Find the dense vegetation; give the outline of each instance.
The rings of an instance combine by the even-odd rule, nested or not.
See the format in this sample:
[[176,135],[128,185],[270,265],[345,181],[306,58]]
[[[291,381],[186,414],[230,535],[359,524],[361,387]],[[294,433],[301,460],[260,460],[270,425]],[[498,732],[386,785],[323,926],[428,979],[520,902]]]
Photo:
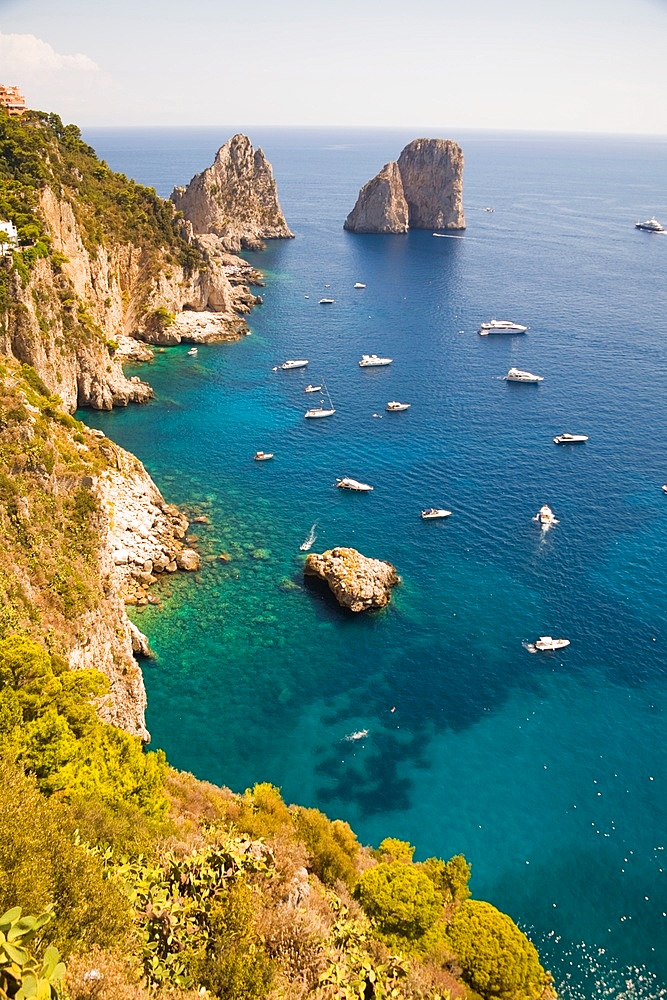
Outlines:
[[[540,1000],[553,992],[533,946],[511,920],[493,907],[469,898],[470,867],[463,856],[414,862],[412,845],[387,837],[375,851],[361,846],[348,824],[313,809],[286,805],[277,788],[263,783],[239,796],[169,769],[162,753],[148,752],[136,738],[101,721],[98,712],[108,696],[108,681],[95,670],[70,670],[64,655],[86,615],[101,603],[107,583],[100,576],[101,515],[91,485],[113,462],[113,448],[66,414],[32,367],[7,359],[0,364],[0,1000],[94,1000],[184,999],[205,995],[226,1000],[377,1000],[409,998]],[[46,183],[73,204],[88,248],[130,236],[144,251],[158,248],[187,266],[193,253],[179,237],[172,207],[98,161],[74,125],[64,126],[57,116],[34,113],[11,120],[0,110],[0,216],[16,222],[23,247],[0,263],[0,315],[17,277],[23,281],[40,257],[60,266],[37,212],[39,191]],[[168,325],[170,314],[156,310],[154,322]],[[79,303],[77,323],[86,326],[85,308]],[[66,287],[60,306],[67,311]]]

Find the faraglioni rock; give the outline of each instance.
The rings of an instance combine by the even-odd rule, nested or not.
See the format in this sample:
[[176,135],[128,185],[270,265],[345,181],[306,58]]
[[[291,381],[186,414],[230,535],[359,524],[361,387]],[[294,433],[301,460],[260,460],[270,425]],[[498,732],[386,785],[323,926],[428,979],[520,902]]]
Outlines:
[[312,553],[307,556],[304,567],[304,575],[316,576],[326,582],[339,604],[355,612],[384,607],[389,601],[392,587],[396,585],[400,579],[394,566],[389,562],[368,558],[353,548],[347,547],[337,547],[320,554]]
[[376,177],[367,182],[361,190],[356,204],[345,223],[345,228],[351,231],[361,233],[406,233],[409,227],[409,211],[397,162],[390,162],[383,167]]
[[414,140],[403,149],[397,162],[386,164],[377,176],[367,183],[361,190],[354,208],[345,221],[344,228],[356,233],[403,233],[410,229],[464,229],[465,223],[462,200],[463,172],[463,152],[453,140],[423,138]]
[[191,225],[195,234],[214,234],[219,238],[225,250],[235,252],[241,249],[262,249],[264,239],[293,238],[280,207],[276,186],[271,167],[261,149],[254,150],[249,138],[238,133],[218,150],[214,163],[200,174],[195,175],[186,187],[176,187],[170,196],[173,203]]

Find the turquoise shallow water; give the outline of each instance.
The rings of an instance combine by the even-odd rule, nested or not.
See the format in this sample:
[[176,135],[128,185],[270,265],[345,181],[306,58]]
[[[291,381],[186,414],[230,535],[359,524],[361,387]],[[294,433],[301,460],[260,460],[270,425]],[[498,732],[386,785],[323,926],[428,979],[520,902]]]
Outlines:
[[[281,785],[285,797],[348,819],[365,843],[396,835],[416,843],[419,857],[463,852],[473,862],[473,890],[527,925],[567,997],[664,997],[667,980],[666,804],[667,602],[667,433],[664,420],[667,365],[667,239],[634,231],[636,218],[667,215],[664,193],[667,142],[556,137],[457,136],[466,153],[466,240],[434,239],[427,231],[387,238],[350,236],[340,228],[360,186],[413,136],[403,133],[255,131],[274,167],[286,216],[297,237],[249,257],[266,273],[265,303],[249,319],[253,334],[237,344],[165,351],[140,372],[157,390],[150,406],[84,417],[141,457],[168,498],[209,516],[210,524],[195,527],[205,561],[202,574],[170,579],[161,609],[136,616],[158,655],[145,666],[153,744],[165,748],[172,763],[239,790],[263,779]],[[316,521],[315,551],[342,543],[396,563],[403,580],[386,612],[366,618],[344,614],[318,590],[304,587],[299,546]],[[229,131],[97,131],[86,136],[109,163],[166,194],[208,163]],[[305,421],[305,383],[327,380],[337,412],[330,421]],[[476,327],[492,315],[530,324],[525,338],[479,338]],[[522,644],[546,632],[573,640],[560,655],[531,656]],[[511,385],[497,379],[513,364],[546,376],[539,386]],[[343,494],[331,485],[342,474],[371,482],[372,494]],[[550,439],[565,429],[591,435],[585,446],[558,449]],[[545,536],[530,519],[546,502],[561,522]],[[362,371],[356,362],[365,351],[395,358],[389,368]],[[455,512],[446,522],[421,522],[418,510],[435,504]],[[285,357],[310,357],[306,371],[271,372]],[[413,403],[406,413],[385,414],[389,398]],[[269,464],[251,461],[257,448],[276,452]],[[344,737],[365,728],[367,739],[351,742]],[[332,307],[317,306],[323,294],[336,298]]]

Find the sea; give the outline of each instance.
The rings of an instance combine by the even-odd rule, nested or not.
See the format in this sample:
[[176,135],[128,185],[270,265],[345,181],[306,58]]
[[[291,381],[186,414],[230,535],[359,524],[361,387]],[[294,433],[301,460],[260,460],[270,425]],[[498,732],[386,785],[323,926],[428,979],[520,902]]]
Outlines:
[[[418,859],[463,853],[472,865],[472,893],[508,912],[533,939],[564,1000],[667,998],[667,494],[667,236],[638,231],[633,224],[654,214],[667,225],[667,138],[433,131],[463,146],[466,231],[437,239],[428,230],[388,236],[349,234],[342,227],[362,185],[417,135],[412,130],[227,128],[86,129],[83,136],[112,167],[165,195],[211,163],[219,146],[239,130],[263,148],[273,167],[281,203],[295,237],[244,256],[265,275],[261,304],[247,317],[251,333],[236,343],[202,346],[194,358],[185,344],[157,352],[152,363],[131,370],[152,384],[156,398],[146,406],[78,415],[141,458],[167,499],[208,520],[191,526],[203,558],[201,573],[178,575],[160,586],[161,606],[131,612],[156,653],[144,666],[152,747],[164,749],[172,765],[240,792],[258,782],[273,782],[287,802],[313,806],[349,822],[363,843],[376,845],[387,835],[412,842]],[[386,610],[358,616],[339,608],[322,589],[304,583],[302,545],[312,535],[312,552],[343,544],[395,564],[401,579]],[[328,420],[303,419],[320,398],[303,392],[307,383],[327,386],[336,414]],[[480,337],[479,324],[495,317],[529,325],[526,335]],[[569,638],[571,645],[554,654],[527,649],[541,634]],[[509,383],[502,378],[513,365],[544,376],[538,385]],[[354,494],[334,488],[342,475],[370,483],[374,491]],[[364,352],[391,357],[392,365],[363,370],[358,363]],[[563,432],[587,434],[586,444],[556,447],[552,438]],[[545,533],[533,518],[545,503],[559,522]],[[430,506],[453,511],[446,520],[423,521],[419,512]],[[310,360],[306,369],[274,370],[295,357]],[[390,399],[411,403],[405,412],[386,412]],[[253,462],[257,449],[275,453],[272,462]]]

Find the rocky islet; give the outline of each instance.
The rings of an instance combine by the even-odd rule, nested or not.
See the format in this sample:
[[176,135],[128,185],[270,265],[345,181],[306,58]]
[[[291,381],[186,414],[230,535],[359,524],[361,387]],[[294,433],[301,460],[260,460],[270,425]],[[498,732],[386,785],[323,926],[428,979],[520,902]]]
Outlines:
[[402,151],[397,161],[386,164],[378,174],[361,189],[356,204],[344,223],[344,229],[357,233],[406,233],[410,229],[465,229],[465,219],[462,200],[463,180],[463,152],[456,142],[446,139],[422,138],[413,140]]

